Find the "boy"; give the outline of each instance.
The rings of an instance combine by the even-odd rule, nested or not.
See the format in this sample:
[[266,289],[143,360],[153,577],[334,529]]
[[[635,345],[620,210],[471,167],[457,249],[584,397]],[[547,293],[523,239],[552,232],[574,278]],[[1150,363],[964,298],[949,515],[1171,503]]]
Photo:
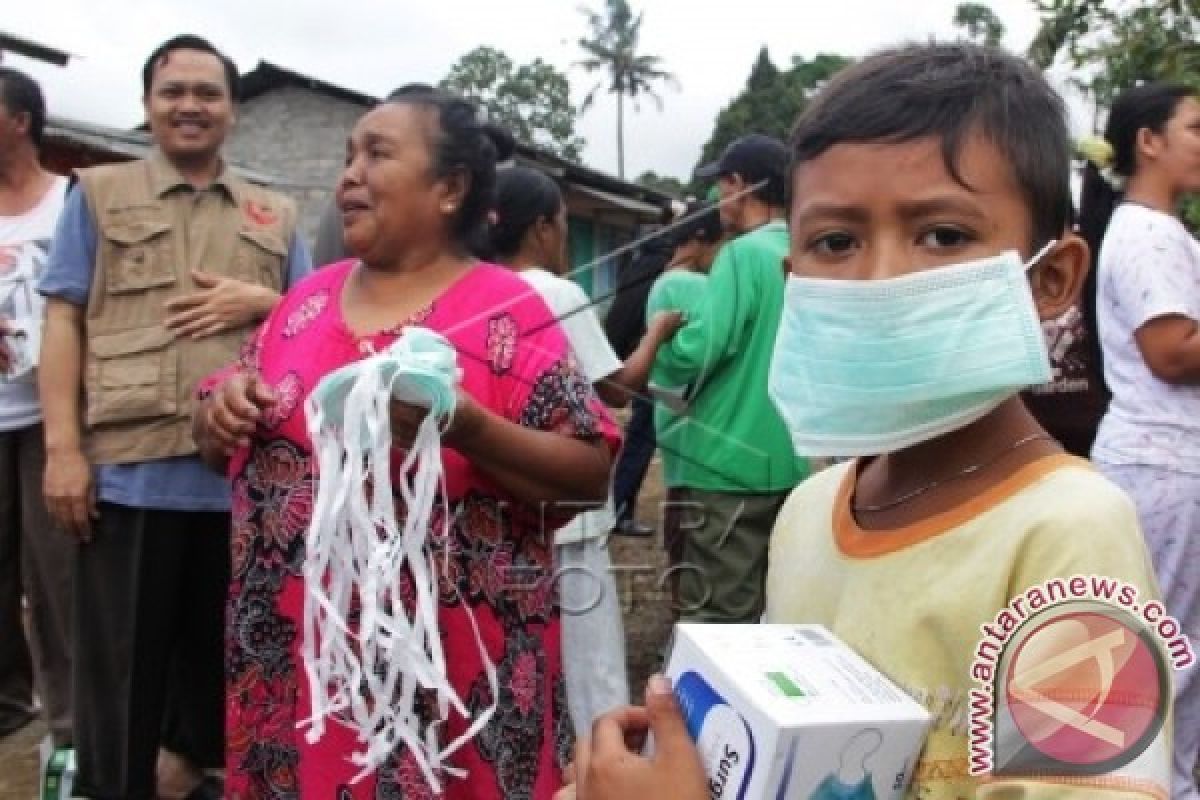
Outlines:
[[[1144,602],[1158,595],[1130,501],[1084,462],[1068,457],[1037,425],[1015,393],[1044,379],[1047,366],[1030,299],[1044,320],[1068,309],[1086,273],[1087,246],[1067,229],[1069,152],[1062,102],[1029,65],[1001,51],[960,43],[907,46],[871,57],[839,75],[799,120],[792,139],[789,293],[772,373],[772,394],[802,452],[861,456],[807,480],[787,499],[772,536],[766,622],[824,624],[926,705],[936,719],[914,773],[908,797],[935,800],[967,798],[1166,798],[1170,782],[1165,723],[1139,758],[1082,776],[1053,764],[1015,774],[970,775],[968,756],[968,694],[983,627],[1037,583],[1080,575],[1108,576],[1134,586]],[[626,712],[597,724],[593,749],[579,749],[580,800],[685,795],[661,791],[667,774],[696,769],[696,761],[680,748],[677,710],[656,683],[646,711]],[[1078,672],[1064,688],[1087,701],[1074,707],[1090,726],[1107,686],[1099,657],[1097,674]],[[649,726],[669,745],[651,762],[622,754],[615,732],[634,733]],[[998,255],[1015,250],[1029,267],[1025,276]],[[863,396],[879,398],[872,414],[860,407]],[[1138,705],[1144,686],[1138,688],[1120,703]],[[975,292],[956,293],[952,286],[966,282]]]

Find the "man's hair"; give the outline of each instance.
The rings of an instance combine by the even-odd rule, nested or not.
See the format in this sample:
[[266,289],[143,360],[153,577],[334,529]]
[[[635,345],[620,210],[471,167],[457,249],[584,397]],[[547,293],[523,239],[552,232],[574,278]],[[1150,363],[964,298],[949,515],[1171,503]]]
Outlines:
[[43,93],[35,80],[25,73],[10,67],[0,67],[0,100],[9,114],[27,113],[30,117],[29,135],[35,147],[40,150],[43,139],[46,116],[46,108]]
[[239,97],[239,76],[237,68],[232,60],[204,38],[189,34],[182,34],[174,37],[159,45],[151,54],[145,62],[142,73],[143,91],[145,95],[149,95],[154,75],[157,69],[166,63],[170,53],[183,50],[197,51],[207,53],[216,57],[222,65],[225,75],[228,90],[232,101],[236,102]]
[[986,138],[1009,164],[1028,207],[1033,229],[1033,248],[1061,236],[1069,223],[1071,205],[1069,183],[1071,153],[1063,101],[1031,64],[998,48],[957,42],[912,44],[882,51],[838,73],[798,120],[791,136],[792,168],[817,158],[837,144],[904,143],[927,137],[939,137],[946,169],[957,182],[970,189],[957,167],[967,136],[977,133]]

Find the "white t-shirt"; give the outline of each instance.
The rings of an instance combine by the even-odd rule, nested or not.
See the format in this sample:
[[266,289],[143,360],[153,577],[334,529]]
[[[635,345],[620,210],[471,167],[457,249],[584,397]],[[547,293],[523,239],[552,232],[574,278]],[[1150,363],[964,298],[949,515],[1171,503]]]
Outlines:
[[42,324],[44,317],[44,299],[36,291],[37,282],[45,266],[58,218],[62,210],[67,186],[67,178],[57,176],[48,192],[34,208],[18,216],[0,216],[0,314],[21,331],[20,337],[6,336],[5,343],[16,358],[15,367],[7,374],[0,374],[0,431],[11,431],[37,424],[41,418],[36,386],[36,362],[40,348]]
[[[594,304],[577,284],[539,268],[522,270],[519,275],[536,290],[559,322],[584,375],[593,384],[611,375],[622,367],[622,362],[612,349],[594,309]],[[555,543],[561,545],[597,538],[609,534],[616,522],[611,493],[603,508],[581,513],[555,534]]]
[[1200,475],[1200,387],[1163,382],[1150,371],[1133,334],[1152,319],[1176,314],[1200,321],[1200,245],[1176,217],[1128,202],[1115,210],[1100,250],[1097,283],[1097,319],[1103,351],[1105,377],[1114,397],[1099,430],[1092,454],[1095,460],[1111,464],[1153,465]]

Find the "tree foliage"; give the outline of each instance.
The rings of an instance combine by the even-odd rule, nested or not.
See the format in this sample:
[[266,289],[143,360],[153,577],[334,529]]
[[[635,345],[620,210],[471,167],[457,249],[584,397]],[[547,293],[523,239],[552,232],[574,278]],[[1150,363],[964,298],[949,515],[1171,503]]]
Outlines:
[[1200,4],[1195,0],[1032,0],[1042,16],[1042,24],[1028,55],[1044,68],[1062,58],[1080,74],[1072,81],[1102,108],[1107,108],[1119,92],[1141,82],[1161,79],[1178,81],[1200,86]]
[[677,199],[683,199],[686,193],[686,187],[677,177],[666,175],[659,175],[656,171],[648,170],[637,177],[636,183],[644,187],[665,193]]
[[618,175],[624,178],[624,102],[627,97],[638,110],[641,97],[649,97],[661,110],[663,101],[656,91],[656,85],[660,83],[677,86],[678,82],[672,74],[664,69],[661,57],[639,52],[643,14],[639,12],[635,15],[627,0],[606,0],[603,12],[582,8],[590,33],[577,41],[586,56],[576,64],[589,73],[602,72],[607,76],[590,89],[582,105],[584,110],[590,107],[600,90],[617,95],[617,115]]
[[988,5],[975,2],[962,2],[957,7],[953,20],[953,24],[964,32],[969,39],[979,44],[991,46],[998,46],[1003,39],[1006,29],[1004,25]]
[[850,63],[850,59],[838,55],[820,54],[810,61],[797,55],[789,69],[781,72],[772,61],[767,50],[763,46],[752,68],[745,87],[718,115],[713,132],[702,151],[700,164],[714,161],[733,140],[750,133],[760,133],[786,140],[797,117],[815,93],[838,71]]
[[575,132],[577,110],[570,100],[570,85],[567,77],[552,66],[539,58],[518,67],[503,51],[487,46],[481,46],[460,57],[439,86],[469,99],[481,106],[491,120],[506,127],[517,140],[552,152],[573,161],[578,161],[585,143]]

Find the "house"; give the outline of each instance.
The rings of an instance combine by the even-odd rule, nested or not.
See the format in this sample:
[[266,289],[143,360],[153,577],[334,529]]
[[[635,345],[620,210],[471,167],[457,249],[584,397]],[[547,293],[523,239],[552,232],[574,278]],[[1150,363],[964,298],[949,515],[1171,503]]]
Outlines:
[[[333,188],[343,166],[346,139],[355,121],[379,99],[266,62],[260,62],[256,68],[243,75],[237,125],[225,149],[231,160],[272,178],[274,188],[296,199],[301,211],[301,231],[312,242],[321,212],[331,200]],[[571,262],[577,269],[574,277],[593,298],[602,303],[615,290],[619,259],[610,255],[635,239],[642,226],[658,222],[673,200],[669,195],[624,181],[527,145],[519,145],[515,161],[544,171],[560,183],[568,206]]]
[[[149,133],[143,130],[129,130],[110,127],[53,115],[47,118],[41,150],[41,162],[46,169],[57,174],[68,175],[74,170],[101,164],[127,161],[144,157],[152,151],[152,143]],[[272,177],[248,168],[231,159],[230,166],[235,172],[248,181],[263,186],[276,188],[278,181]]]

